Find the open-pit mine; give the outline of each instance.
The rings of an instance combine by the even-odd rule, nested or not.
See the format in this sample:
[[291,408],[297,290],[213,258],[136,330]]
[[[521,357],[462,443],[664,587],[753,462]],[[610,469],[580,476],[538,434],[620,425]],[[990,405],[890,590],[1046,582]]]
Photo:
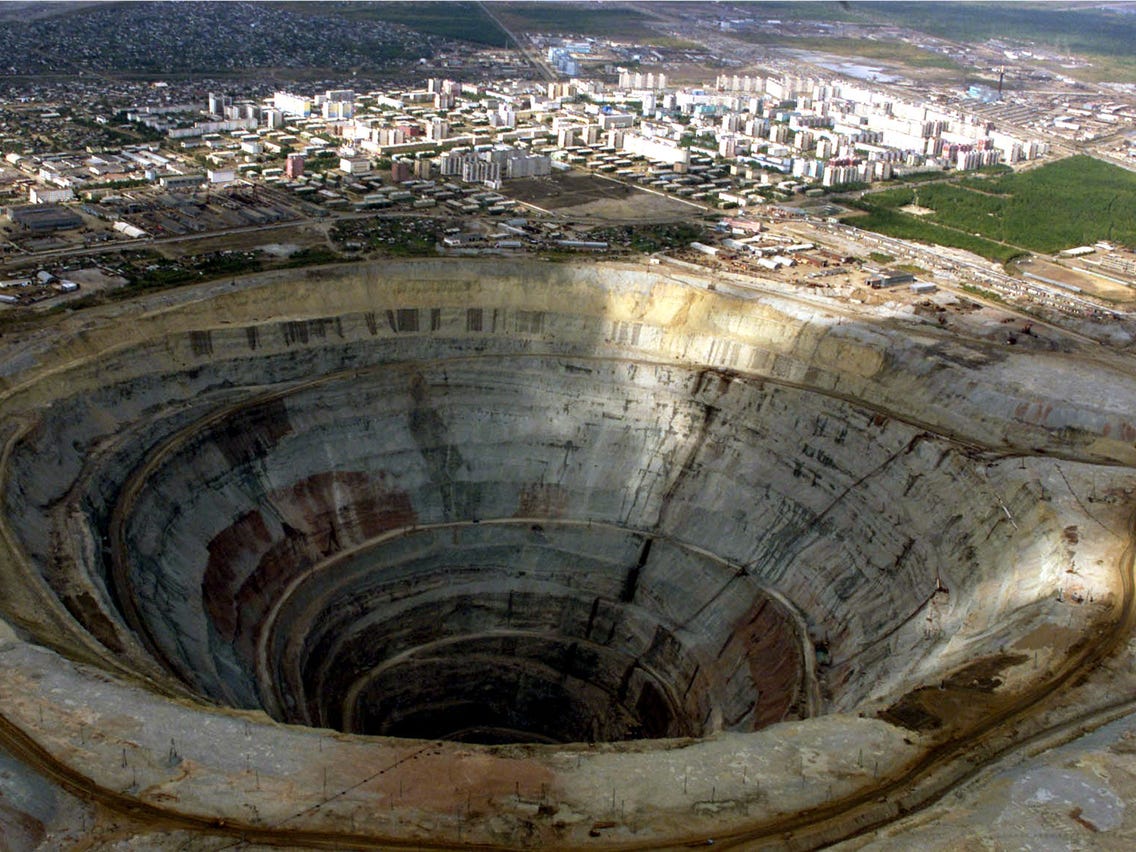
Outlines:
[[217,282],[56,316],[0,340],[3,505],[0,554],[0,747],[58,801],[50,818],[27,806],[17,829],[33,840],[66,808],[123,836],[331,847],[658,848],[691,844],[819,846],[887,823],[938,798],[980,763],[1045,729],[1043,708],[1087,677],[1131,632],[1129,528],[1136,477],[1136,378],[1121,355],[1059,338],[1007,341],[865,307],[763,291],[650,265],[430,260],[340,266]]

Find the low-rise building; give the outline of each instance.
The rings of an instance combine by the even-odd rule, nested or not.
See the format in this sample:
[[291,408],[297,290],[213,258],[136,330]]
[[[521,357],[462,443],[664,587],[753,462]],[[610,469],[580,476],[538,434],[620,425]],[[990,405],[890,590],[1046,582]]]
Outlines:
[[163,188],[173,190],[181,190],[194,189],[202,185],[205,181],[205,176],[199,172],[192,174],[171,174],[163,175],[158,178],[159,185]]
[[38,204],[33,206],[13,207],[8,209],[8,215],[10,220],[21,229],[33,233],[49,233],[54,231],[71,229],[80,227],[82,223],[81,217],[72,211],[54,204]]
[[29,201],[33,204],[62,203],[73,200],[75,196],[73,191],[70,187],[58,188],[51,188],[40,186],[34,186],[29,189]]
[[342,156],[339,161],[339,167],[345,174],[354,175],[362,175],[369,174],[372,170],[370,157],[364,156]]

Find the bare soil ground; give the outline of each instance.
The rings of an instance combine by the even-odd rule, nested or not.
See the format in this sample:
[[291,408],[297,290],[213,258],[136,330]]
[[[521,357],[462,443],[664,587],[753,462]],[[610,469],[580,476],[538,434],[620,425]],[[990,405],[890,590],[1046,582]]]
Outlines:
[[327,247],[326,225],[297,222],[292,225],[226,234],[206,234],[197,239],[157,242],[153,247],[166,257],[175,258],[215,251],[247,251],[263,249],[272,255],[274,247],[284,244],[298,248]]
[[[111,275],[96,267],[87,268],[69,271],[63,276],[81,285],[80,289],[75,295],[87,294],[93,292],[115,288],[127,284],[126,279],[115,275]],[[69,296],[65,295],[59,298],[66,298]]]
[[924,207],[914,204],[906,205],[899,208],[902,212],[909,213],[913,215],[922,216],[933,214],[935,212],[933,209]]
[[671,221],[689,217],[700,212],[695,206],[620,182],[592,175],[575,173],[560,173],[549,177],[521,179],[507,183],[504,191],[517,200],[554,213],[568,215],[576,219],[594,219],[608,221]]
[[1136,290],[1094,275],[1041,259],[1035,258],[1018,266],[1023,271],[1083,289],[1087,294],[1122,304],[1136,304]]

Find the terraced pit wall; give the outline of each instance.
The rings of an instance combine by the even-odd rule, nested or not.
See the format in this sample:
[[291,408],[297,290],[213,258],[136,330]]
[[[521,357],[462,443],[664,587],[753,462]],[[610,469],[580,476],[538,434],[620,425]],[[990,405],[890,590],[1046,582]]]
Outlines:
[[[280,721],[350,732],[491,743],[557,743],[714,736],[827,713],[874,713],[975,660],[992,659],[998,679],[1023,689],[1033,675],[1007,647],[1054,620],[1079,540],[1070,523],[1093,524],[1081,492],[1124,501],[1135,450],[1136,384],[1106,359],[1010,350],[790,297],[723,295],[711,281],[622,265],[428,261],[266,275],[233,286],[147,299],[145,313],[89,312],[84,329],[13,359],[4,378],[6,532],[13,556],[0,578],[5,616],[42,642],[167,694],[266,713]],[[1104,568],[1081,583],[1101,604],[1082,618],[1107,620],[1119,586]],[[907,708],[908,720],[934,727],[945,721]],[[1052,495],[1060,479],[1077,499]],[[1112,547],[1123,532],[1104,523]]]

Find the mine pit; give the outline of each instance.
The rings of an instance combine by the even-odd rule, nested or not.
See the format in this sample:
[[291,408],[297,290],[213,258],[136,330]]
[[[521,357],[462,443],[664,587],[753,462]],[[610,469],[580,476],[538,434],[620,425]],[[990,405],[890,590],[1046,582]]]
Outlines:
[[[616,265],[466,264],[433,261],[267,275],[228,289],[155,298],[130,322],[111,309],[5,378],[6,615],[34,642],[204,719],[254,718],[264,737],[345,737],[370,750],[437,742],[439,760],[494,762],[495,747],[530,746],[545,786],[569,801],[582,783],[557,749],[661,763],[677,748],[773,748],[782,731],[868,730],[918,749],[975,728],[1087,651],[1083,637],[1116,620],[1134,452],[1125,435],[1136,383],[1115,369],[1109,396],[1091,390],[1108,366],[1041,352],[1027,358],[926,325],[908,329],[784,296],[758,296],[713,282]],[[638,840],[650,844],[689,832],[685,811],[643,798]],[[825,754],[852,792],[881,781],[855,754],[855,738]],[[774,818],[758,804],[735,806],[725,822],[738,831]],[[712,790],[745,803],[749,773]],[[576,835],[549,830],[544,843],[570,845]],[[366,836],[406,839],[392,823]],[[484,827],[485,842],[513,844]],[[916,759],[903,746],[894,769]]]

